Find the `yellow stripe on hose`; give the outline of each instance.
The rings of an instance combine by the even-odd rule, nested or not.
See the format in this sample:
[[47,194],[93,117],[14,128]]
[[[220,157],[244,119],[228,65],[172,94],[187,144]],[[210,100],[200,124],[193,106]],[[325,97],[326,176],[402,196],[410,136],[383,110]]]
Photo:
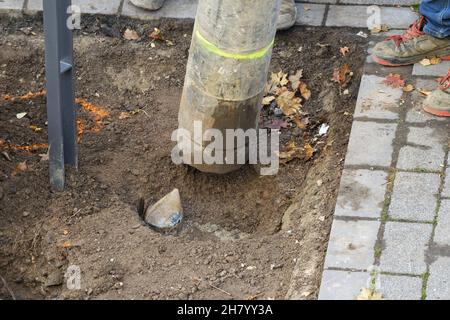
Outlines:
[[274,44],[274,40],[266,47],[260,50],[250,53],[244,54],[228,52],[219,48],[212,43],[205,39],[198,30],[195,33],[195,34],[199,44],[204,48],[213,53],[220,56],[237,60],[250,60],[259,59],[265,57]]

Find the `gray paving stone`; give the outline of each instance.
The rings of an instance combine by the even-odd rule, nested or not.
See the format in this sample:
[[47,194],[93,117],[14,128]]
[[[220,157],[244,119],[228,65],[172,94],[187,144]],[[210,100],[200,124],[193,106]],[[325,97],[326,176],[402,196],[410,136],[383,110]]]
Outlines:
[[360,170],[353,170],[345,169],[342,176],[340,189],[335,212],[335,216],[359,217],[372,218],[380,218],[383,208],[386,190],[388,174],[382,171]]
[[436,65],[424,66],[419,63],[415,63],[413,70],[413,75],[420,76],[430,76],[441,77],[447,74],[448,70],[450,67],[450,61],[442,61],[441,63]]
[[[450,246],[450,200],[442,200],[441,203],[439,212],[438,217],[438,222],[435,231],[434,242],[439,245],[446,246]],[[450,264],[449,267],[450,269]]]
[[325,263],[325,268],[341,268],[365,270],[374,264],[374,250],[380,225],[379,221],[348,221],[334,220],[331,232]]
[[424,95],[420,94],[419,90],[432,91],[437,88],[438,82],[434,79],[425,79],[417,78],[415,82],[415,88],[417,89],[410,93],[411,97],[411,103],[410,108],[407,113],[406,121],[412,123],[422,123],[426,122],[430,120],[443,122],[450,121],[449,119],[442,117],[437,117],[423,111],[423,103],[425,99]]
[[430,269],[430,274],[427,287],[427,300],[450,300],[450,257],[439,257],[435,262],[431,264]]
[[190,19],[194,19],[196,15],[197,6],[198,0],[167,0],[163,7],[159,11],[150,12],[136,7],[131,4],[129,0],[125,0],[122,11],[122,15],[130,17],[135,18],[146,20],[158,19],[162,17],[169,18]]
[[[372,14],[369,10],[368,14],[368,6],[354,6],[350,5],[346,6],[330,5],[326,26],[347,26],[367,28],[368,19]],[[403,29],[409,27],[413,21],[417,20],[417,15],[408,8],[386,7],[381,7],[380,15],[381,19],[381,24],[386,24],[391,28]]]
[[409,6],[415,4],[419,3],[418,2],[417,0],[340,0],[339,4],[350,4],[371,5],[382,5],[401,6]]
[[395,135],[397,124],[388,124],[369,122],[354,121],[350,138],[345,165],[356,165],[383,166],[388,167],[391,165],[393,149],[393,142]]
[[354,117],[364,117],[376,119],[399,119],[400,100],[403,94],[402,88],[392,88],[387,86],[383,83],[384,79],[383,77],[379,77],[375,75],[363,75],[358,96]]
[[24,4],[24,0],[0,0],[0,12],[8,12],[11,10],[20,10],[23,8]]
[[297,20],[296,24],[298,25],[321,26],[324,18],[325,13],[326,5],[314,4],[297,4],[298,13]]
[[403,276],[393,275],[380,275],[378,279],[380,283],[377,283],[377,290],[383,294],[383,299],[388,300],[421,300],[422,294],[422,287],[423,283],[422,278],[418,277]]
[[396,219],[419,221],[432,221],[434,218],[437,205],[437,200],[436,195],[438,194],[441,180],[439,174],[423,173],[398,172],[395,179],[393,193],[389,210],[389,217]]
[[385,247],[381,255],[380,268],[382,272],[409,274],[416,275],[420,275],[426,272],[425,253],[426,248],[431,236],[432,230],[432,224],[407,223],[399,222],[387,222],[385,226],[384,241]]
[[[80,6],[82,13],[97,14],[117,14],[120,4],[121,0],[72,0],[72,4]],[[39,11],[43,11],[43,0],[29,0],[28,5],[26,10],[29,12]]]
[[447,133],[444,128],[439,127],[435,128],[427,127],[410,127],[407,139],[408,145],[401,148],[398,161],[397,168],[407,170],[423,169],[435,171],[441,171],[445,160],[445,156],[444,145],[447,141]]
[[359,295],[362,289],[370,287],[371,277],[369,273],[361,272],[335,271],[336,270],[324,270],[318,300],[355,300]]
[[[448,162],[447,162],[449,166],[446,170],[446,176],[445,180],[444,189],[442,195],[444,197],[450,197],[450,162]],[[449,159],[448,161],[450,161],[450,159]],[[450,158],[450,155],[449,157]]]
[[315,3],[332,4],[336,4],[337,2],[337,0],[299,0],[301,1],[297,0],[296,1],[296,2],[301,3]]

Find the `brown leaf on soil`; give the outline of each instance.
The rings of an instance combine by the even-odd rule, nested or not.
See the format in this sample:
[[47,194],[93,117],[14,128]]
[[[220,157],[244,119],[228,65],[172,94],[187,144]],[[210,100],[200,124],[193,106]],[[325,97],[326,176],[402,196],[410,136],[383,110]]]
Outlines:
[[275,129],[279,130],[283,128],[287,128],[289,127],[289,123],[283,120],[279,119],[275,119],[270,122],[270,123],[265,126],[265,128],[271,129]]
[[300,83],[298,87],[302,96],[305,100],[309,100],[311,97],[311,92],[308,88],[305,82],[300,81]]
[[154,30],[150,33],[149,37],[154,40],[156,40],[163,41],[164,39],[161,33],[161,30],[158,28],[154,28]]
[[297,146],[295,142],[294,141],[290,141],[283,149],[278,155],[282,163],[287,163],[291,161],[296,158],[308,160],[311,159],[314,153],[314,149],[308,144],[307,144],[302,148]]
[[283,87],[287,85],[289,81],[288,80],[288,75],[281,71],[278,73],[273,73],[271,74],[271,78],[266,87],[266,93],[272,93],[272,94],[280,88],[278,87]]
[[264,97],[262,101],[262,105],[267,106],[265,105],[270,105],[276,98],[273,96],[266,96],[268,97]]
[[299,110],[301,106],[301,98],[299,98],[295,96],[295,92],[289,91],[284,91],[276,100],[278,106],[286,116],[288,116],[296,114]]
[[27,167],[26,161],[22,162],[21,162],[17,164],[13,172],[12,171],[12,176],[16,176],[18,173],[27,171],[28,169],[28,165]]
[[140,37],[139,37],[138,33],[134,30],[127,28],[124,33],[123,35],[124,39],[131,41],[134,41],[139,40]]
[[291,84],[292,89],[295,93],[296,89],[297,91],[301,82],[300,80],[303,76],[303,69],[299,69],[294,75],[289,76],[289,80],[291,83]]
[[348,64],[344,64],[339,68],[335,68],[334,71],[332,81],[339,83],[342,87],[346,87],[349,83],[353,74]]
[[298,115],[295,115],[293,119],[294,122],[299,129],[306,129],[306,123],[303,122]]
[[131,117],[131,114],[128,112],[121,112],[119,116],[119,120],[122,120],[127,119]]
[[305,156],[305,160],[309,160],[313,157],[314,153],[314,149],[312,148],[310,144],[306,144],[304,147]]
[[383,80],[383,83],[387,86],[394,88],[402,88],[405,86],[405,82],[404,81],[399,74],[392,74],[392,73],[385,77],[385,80]]
[[342,56],[346,56],[349,52],[349,49],[346,45],[345,47],[341,47],[340,50],[340,52]]

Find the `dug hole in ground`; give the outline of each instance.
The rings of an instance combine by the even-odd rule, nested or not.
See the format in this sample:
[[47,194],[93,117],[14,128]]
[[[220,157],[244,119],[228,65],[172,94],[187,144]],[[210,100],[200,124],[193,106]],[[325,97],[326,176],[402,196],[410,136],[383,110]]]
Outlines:
[[[361,76],[367,40],[356,35],[359,30],[351,29],[297,27],[277,35],[269,78],[271,83],[260,122],[262,128],[281,129],[281,168],[277,176],[260,176],[249,166],[223,176],[205,174],[186,166],[176,166],[171,159],[171,134],[178,126],[177,117],[193,25],[191,21],[174,21],[144,22],[112,17],[83,17],[83,27],[75,36],[76,94],[80,108],[78,115],[78,134],[80,146],[80,169],[69,171],[66,190],[60,194],[50,191],[48,173],[45,95],[41,92],[44,88],[44,48],[41,16],[16,19],[3,16],[0,20],[0,274],[0,298],[10,299],[12,293],[16,298],[135,299],[281,299],[288,298],[313,299],[317,297],[325,254]],[[135,204],[141,196],[152,205],[175,188],[180,190],[185,217],[179,232],[166,234],[150,229],[139,218]],[[64,275],[71,265],[81,269],[81,290],[69,290]],[[323,125],[330,126],[326,134],[318,134]],[[278,98],[287,90],[295,93]]]

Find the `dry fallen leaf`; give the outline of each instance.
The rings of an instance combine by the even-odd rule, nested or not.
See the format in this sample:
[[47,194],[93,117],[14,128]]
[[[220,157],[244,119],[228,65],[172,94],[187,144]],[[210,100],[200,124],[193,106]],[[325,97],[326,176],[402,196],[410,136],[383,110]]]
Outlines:
[[430,61],[432,65],[436,65],[441,63],[442,59],[441,61],[441,58],[437,57],[433,57]]
[[311,97],[311,92],[308,88],[306,84],[304,82],[300,81],[299,88],[300,92],[302,96],[305,100],[309,100]]
[[383,300],[383,297],[381,293],[379,293],[372,289],[364,288],[361,291],[360,295],[357,298],[357,300]]
[[407,85],[403,87],[403,91],[406,92],[411,92],[415,89],[413,85],[411,84],[407,84]]
[[279,130],[283,128],[287,128],[289,127],[289,123],[283,120],[279,119],[275,119],[270,122],[270,123],[265,126],[265,128],[271,129],[275,129]]
[[28,167],[26,163],[26,161],[22,162],[21,162],[17,164],[13,172],[12,171],[12,176],[16,176],[18,173],[27,171]]
[[368,29],[372,32],[370,33],[373,33],[388,32],[390,30],[389,26],[388,26],[384,24],[385,25],[376,25]]
[[430,59],[426,59],[426,58],[422,60],[421,59],[420,64],[424,66],[428,66],[432,64],[431,63]]
[[350,81],[353,75],[348,64],[344,64],[339,68],[335,68],[334,71],[332,80],[335,82],[340,83],[341,87],[346,87]]
[[134,41],[138,40],[140,38],[137,32],[134,30],[127,28],[124,33],[123,37],[127,40]]
[[434,58],[428,59],[429,58],[422,59],[419,63],[424,66],[436,65],[441,63],[441,58],[436,57],[432,57]]
[[349,48],[345,46],[346,47],[341,47],[340,50],[340,52],[342,56],[346,56],[349,52]]
[[289,91],[284,91],[276,100],[278,106],[286,116],[288,116],[293,115],[297,113],[301,106],[301,98],[299,98],[295,96],[295,92]]
[[128,112],[121,112],[119,116],[119,120],[122,120],[127,119],[131,117],[131,114]]
[[68,241],[65,241],[62,245],[63,248],[66,249],[72,248],[72,244]]
[[292,90],[294,90],[294,92],[298,89],[301,81],[300,80],[303,76],[303,69],[299,69],[294,75],[289,76],[289,80],[291,83]]
[[158,40],[162,41],[165,39],[162,37],[161,30],[158,28],[154,28],[154,30],[150,33],[149,37],[154,40]]
[[30,125],[30,129],[31,129],[35,132],[41,132],[43,129],[35,125]]
[[296,158],[308,160],[312,158],[314,154],[314,149],[308,144],[304,144],[306,145],[302,148],[297,146],[295,142],[294,141],[290,141],[283,149],[278,155],[282,163],[287,163],[292,160]]
[[267,106],[265,105],[270,105],[272,102],[273,101],[276,99],[274,96],[266,96],[268,97],[264,97],[262,101],[262,105]]
[[307,124],[303,122],[298,115],[295,115],[293,119],[294,123],[296,124],[299,129],[304,129],[308,126],[305,125]]
[[404,81],[399,74],[392,74],[392,73],[385,77],[385,80],[383,80],[383,83],[388,86],[394,88],[402,88],[405,86],[405,82]]

